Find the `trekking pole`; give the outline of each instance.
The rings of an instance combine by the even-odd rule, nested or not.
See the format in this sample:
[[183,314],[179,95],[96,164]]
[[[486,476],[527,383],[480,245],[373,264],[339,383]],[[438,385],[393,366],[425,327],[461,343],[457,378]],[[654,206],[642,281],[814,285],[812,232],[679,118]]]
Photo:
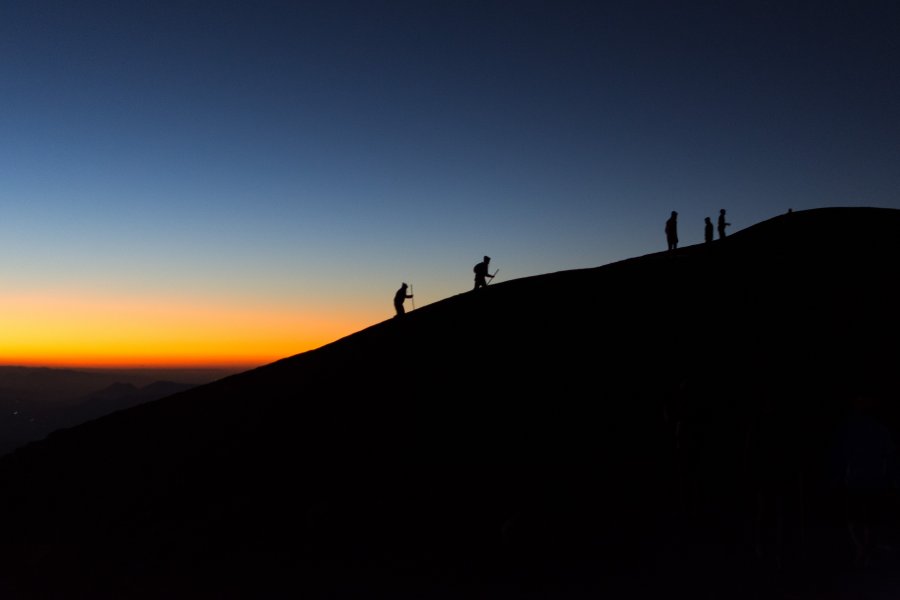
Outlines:
[[499,273],[499,267],[492,276],[491,274],[490,281],[487,282],[486,281],[485,286],[489,285],[493,280],[495,276],[496,278],[497,273]]
[[415,304],[413,287],[414,286],[410,285],[410,293],[412,306],[412,310],[415,310]]

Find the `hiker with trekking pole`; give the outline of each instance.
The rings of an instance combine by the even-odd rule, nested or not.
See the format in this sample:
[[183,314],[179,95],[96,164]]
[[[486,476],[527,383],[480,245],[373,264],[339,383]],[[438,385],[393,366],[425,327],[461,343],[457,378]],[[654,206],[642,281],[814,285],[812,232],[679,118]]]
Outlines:
[[406,298],[412,299],[413,295],[410,288],[410,294],[407,293],[408,285],[404,282],[394,295],[394,305],[396,313],[395,317],[401,317],[405,314],[404,303]]
[[493,279],[499,271],[499,268],[494,274],[490,274],[488,271],[489,264],[491,260],[489,256],[484,256],[483,261],[475,265],[473,269],[475,275],[474,279],[475,283],[473,291],[477,290],[482,287],[486,287],[488,284],[486,278],[490,278]]

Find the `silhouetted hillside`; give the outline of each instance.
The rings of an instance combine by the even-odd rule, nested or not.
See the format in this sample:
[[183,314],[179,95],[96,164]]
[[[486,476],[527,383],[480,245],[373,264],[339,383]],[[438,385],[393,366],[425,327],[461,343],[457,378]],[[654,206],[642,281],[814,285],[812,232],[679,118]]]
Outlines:
[[[0,510],[13,517],[3,534],[6,595],[84,593],[88,597],[406,597],[695,598],[848,597],[895,585],[900,539],[895,485],[900,353],[900,210],[835,208],[792,213],[758,224],[710,246],[694,246],[599,267],[529,277],[459,294],[306,353],[53,434],[0,460]],[[849,532],[867,528],[870,541],[858,548]]]

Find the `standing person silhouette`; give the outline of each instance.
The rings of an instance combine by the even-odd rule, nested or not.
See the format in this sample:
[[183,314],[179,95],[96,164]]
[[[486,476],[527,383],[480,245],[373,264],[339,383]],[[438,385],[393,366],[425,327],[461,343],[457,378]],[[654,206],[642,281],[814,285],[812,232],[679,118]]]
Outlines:
[[405,299],[409,298],[413,298],[413,294],[407,294],[408,285],[404,282],[394,295],[394,305],[396,312],[396,317],[400,317],[405,314],[404,303]]
[[475,265],[473,269],[475,275],[474,280],[475,282],[473,290],[474,291],[482,287],[486,287],[487,283],[486,278],[488,277],[492,278],[495,276],[488,273],[488,267],[491,260],[489,256],[484,256],[483,261]]
[[713,240],[713,225],[711,221],[710,217],[705,217],[705,227],[704,231],[705,239],[705,243],[711,243]]
[[725,222],[725,209],[720,209],[720,213],[718,219],[718,236],[720,240],[726,238],[726,227],[732,224]]
[[668,246],[668,250],[673,250],[677,248],[678,241],[677,230],[677,217],[678,213],[676,211],[672,211],[670,218],[666,221],[665,230]]

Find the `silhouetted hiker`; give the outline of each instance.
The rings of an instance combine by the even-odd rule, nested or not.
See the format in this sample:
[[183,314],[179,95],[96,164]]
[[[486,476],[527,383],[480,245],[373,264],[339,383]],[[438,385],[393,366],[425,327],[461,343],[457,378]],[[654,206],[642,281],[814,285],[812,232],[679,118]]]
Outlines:
[[732,224],[725,222],[725,209],[720,209],[720,213],[718,219],[718,233],[719,239],[724,239],[726,236],[726,227]]
[[713,240],[713,225],[711,221],[710,217],[705,217],[705,228],[704,232],[705,236],[705,243],[711,243]]
[[475,265],[473,269],[475,275],[474,279],[475,283],[473,291],[487,286],[486,277],[492,278],[495,276],[488,273],[488,268],[490,260],[490,256],[484,256],[483,261]]
[[672,211],[670,218],[666,221],[665,230],[668,246],[668,250],[673,250],[677,248],[678,241],[677,232],[677,211]]
[[394,295],[394,305],[397,317],[403,316],[405,314],[404,303],[405,299],[409,298],[413,298],[413,294],[407,294],[408,285],[404,282]]
[[886,515],[891,512],[892,498],[900,484],[900,455],[885,420],[883,400],[869,390],[862,389],[854,397],[848,414],[833,445],[833,468],[832,475],[845,497],[848,530],[854,549],[854,560],[859,565],[865,564],[872,556],[874,550],[884,542],[884,528],[891,519]]
[[792,551],[791,545],[803,544],[804,478],[804,455],[803,416],[791,403],[797,391],[769,385],[759,386],[751,385],[742,403],[752,399],[757,408],[747,415],[743,452],[743,472],[746,477],[748,507],[753,507],[750,521],[753,547],[757,558],[771,563],[779,570]]

